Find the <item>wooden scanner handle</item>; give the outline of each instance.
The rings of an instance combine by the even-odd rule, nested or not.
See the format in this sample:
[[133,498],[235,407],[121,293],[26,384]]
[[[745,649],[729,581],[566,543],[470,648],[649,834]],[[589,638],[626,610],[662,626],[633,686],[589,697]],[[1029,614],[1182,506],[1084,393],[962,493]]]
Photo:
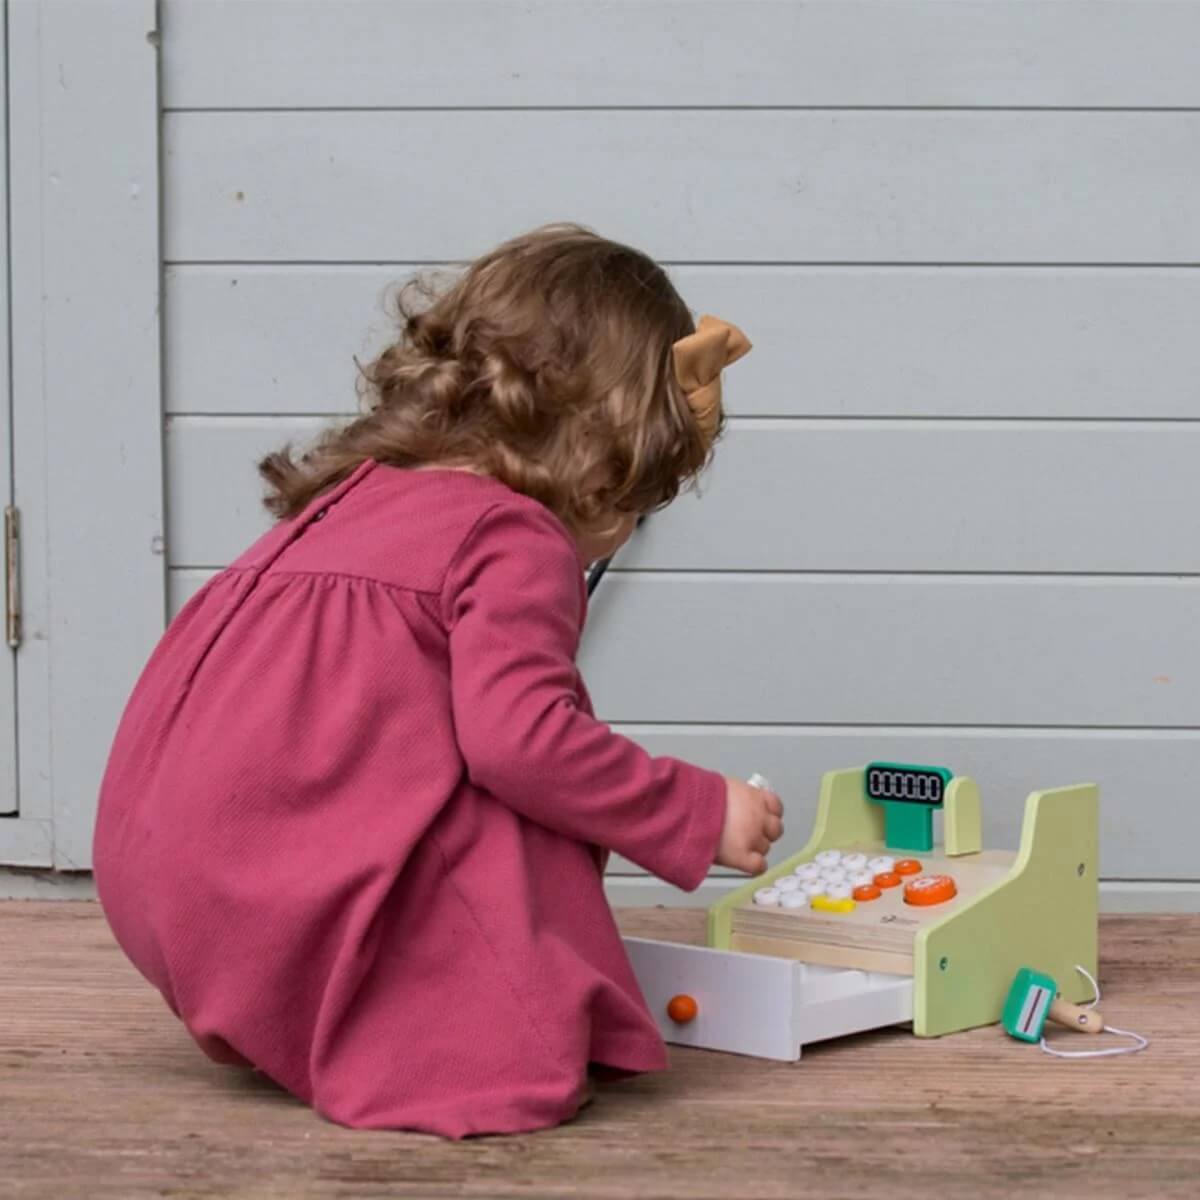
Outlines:
[[1103,1031],[1104,1023],[1101,1014],[1095,1009],[1090,1009],[1058,999],[1053,1000],[1047,1013],[1048,1019],[1077,1031],[1095,1034]]

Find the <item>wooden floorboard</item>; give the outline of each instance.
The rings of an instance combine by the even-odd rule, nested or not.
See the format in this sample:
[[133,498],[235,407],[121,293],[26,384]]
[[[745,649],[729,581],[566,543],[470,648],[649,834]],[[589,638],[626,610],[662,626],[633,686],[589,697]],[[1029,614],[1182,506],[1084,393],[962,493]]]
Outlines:
[[[925,1041],[898,1029],[814,1047],[794,1067],[695,1051],[675,1051],[672,1071],[602,1088],[594,1105],[569,1126],[530,1137],[485,1139],[455,1144],[412,1135],[354,1132],[334,1127],[248,1072],[211,1065],[118,953],[95,904],[12,902],[0,908],[0,1197],[26,1198],[258,1197],[298,1200],[309,1197],[562,1197],[712,1200],[903,1195],[933,1187],[940,1197],[1196,1198],[1200,1193],[1200,918],[1129,916],[1104,919],[1101,938],[1106,1017],[1153,1038],[1150,1051],[1113,1060],[1057,1061],[993,1028]],[[695,942],[701,937],[702,915],[694,910],[630,910],[620,916],[626,931]]]

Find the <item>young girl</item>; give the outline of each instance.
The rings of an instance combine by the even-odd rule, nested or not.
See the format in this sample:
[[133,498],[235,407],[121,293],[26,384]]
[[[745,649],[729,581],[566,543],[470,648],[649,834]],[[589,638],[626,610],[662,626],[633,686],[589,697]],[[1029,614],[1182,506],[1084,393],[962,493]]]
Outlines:
[[601,883],[606,853],[614,850],[680,888],[695,889],[713,863],[756,874],[782,828],[776,796],[670,758],[654,758],[595,719],[574,662],[585,614],[584,565],[617,549],[640,515],[664,506],[703,468],[722,423],[719,370],[750,347],[737,329],[706,317],[698,331],[664,272],[644,255],[574,227],[551,227],[508,243],[472,265],[449,291],[406,315],[401,338],[366,371],[372,399],[366,416],[328,434],[298,462],[286,449],[261,464],[277,525],[186,605],[150,659],[121,723],[101,792],[94,860],[100,898],[119,943],[212,1059],[255,1067],[335,1122],[460,1136],[543,1128],[573,1116],[584,1099],[590,1065],[634,1073],[665,1067],[665,1050],[626,959]]

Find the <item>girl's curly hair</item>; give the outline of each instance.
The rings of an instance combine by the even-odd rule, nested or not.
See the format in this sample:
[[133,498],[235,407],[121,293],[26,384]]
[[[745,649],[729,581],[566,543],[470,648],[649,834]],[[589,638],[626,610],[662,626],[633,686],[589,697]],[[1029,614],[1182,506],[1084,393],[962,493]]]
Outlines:
[[263,459],[260,470],[270,488],[264,503],[279,519],[294,516],[317,496],[344,479],[368,458],[404,468],[434,463],[476,469],[545,504],[576,534],[607,532],[622,515],[648,512],[669,503],[706,465],[712,445],[696,425],[672,370],[672,344],[695,330],[692,317],[662,268],[641,253],[577,226],[556,224],[511,240],[475,262],[444,292],[418,278],[399,293],[400,339],[362,371],[365,414],[328,432],[297,460],[288,447]]

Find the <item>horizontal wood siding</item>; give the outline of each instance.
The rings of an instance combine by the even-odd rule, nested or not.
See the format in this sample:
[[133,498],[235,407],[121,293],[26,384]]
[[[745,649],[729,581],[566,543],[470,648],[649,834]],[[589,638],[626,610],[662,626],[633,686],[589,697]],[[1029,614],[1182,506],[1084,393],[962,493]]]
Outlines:
[[[741,777],[760,771],[785,794],[787,827],[778,855],[794,853],[806,843],[814,819],[818,780],[825,770],[878,760],[945,763],[980,782],[984,798],[985,838],[989,844],[1016,846],[1028,792],[1084,779],[1102,782],[1105,841],[1102,868],[1105,877],[1138,880],[1197,878],[1192,840],[1164,836],[1164,830],[1178,826],[1181,799],[1200,793],[1200,735],[1193,710],[1187,729],[1113,728],[1107,721],[1099,728],[964,725],[958,700],[978,686],[964,679],[948,678],[944,690],[931,699],[942,722],[906,724],[918,717],[905,702],[896,705],[897,723],[829,725],[835,714],[822,697],[813,702],[819,718],[812,724],[730,724],[736,706],[720,705],[721,723],[620,723],[616,726],[655,753],[672,755]],[[590,627],[584,666],[601,702],[614,711],[631,711],[625,679],[644,681],[659,670],[671,652],[634,671],[629,665],[639,631],[625,631],[614,638],[611,619],[605,632],[597,620]],[[816,694],[825,685],[830,696],[861,681],[863,694],[875,691],[877,682],[864,661],[818,676],[826,663],[801,661],[813,638],[790,642],[786,667]],[[734,692],[752,674],[773,687],[769,661],[754,660],[734,679],[723,668],[729,646],[710,646],[714,682]],[[183,569],[171,572],[172,609],[176,612],[213,573]],[[659,687],[653,696],[672,717],[678,717],[678,689]],[[1030,677],[1030,691],[1041,691],[1050,673],[1040,670]],[[1173,681],[1160,675],[1152,686],[1168,690]],[[613,870],[628,873],[632,866],[617,859]],[[803,610],[817,621],[823,614],[805,605]],[[854,706],[856,721],[863,721],[864,706]],[[1053,715],[1060,721],[1071,714],[1066,707]],[[693,628],[685,612],[679,616],[686,630]],[[894,697],[897,680],[885,681]],[[597,671],[611,657],[612,669]]]
[[[725,380],[729,411],[744,416],[1185,419],[1200,416],[1200,270],[1189,268],[1060,268],[708,266],[682,265],[670,273],[697,312],[733,313],[755,336],[755,350]],[[336,265],[172,266],[166,275],[166,403],[169,413],[305,414],[350,411],[356,403],[357,367],[396,335],[394,305],[400,285],[418,271],[412,264]]]
[[462,262],[515,232],[547,220],[580,220],[664,259],[691,307],[737,319],[757,346],[727,377],[731,427],[702,493],[653,518],[626,551],[594,603],[582,657],[601,715],[651,747],[739,775],[763,771],[788,800],[787,851],[806,840],[821,772],[878,757],[946,763],[980,781],[990,842],[1014,845],[1027,792],[1088,778],[1102,785],[1103,874],[1114,880],[1194,881],[1200,760],[1200,207],[1200,4],[1125,0],[853,0],[623,3],[163,0],[165,369],[169,578],[174,608],[265,528],[254,459],[355,409],[356,367],[394,336],[393,287],[418,269]]
[[[1200,573],[1200,423],[1051,423],[810,421],[773,419],[734,422],[697,499],[688,495],[649,521],[621,558],[621,566],[649,569],[801,571]],[[168,422],[170,559],[177,566],[217,566],[228,561],[269,525],[253,463],[286,440],[302,446],[329,423],[321,418],[179,417]]]
[[[887,576],[617,575],[606,582],[606,595],[594,605],[581,661],[599,710],[609,720],[625,722],[881,725],[954,725],[1196,729],[1200,724],[1200,640],[1194,637],[1200,581],[1077,579],[1062,580]],[[179,607],[213,572],[173,571],[173,602]]]
[[424,0],[164,0],[164,101],[171,108],[343,108],[488,106],[960,106],[1183,107],[1200,105],[1195,49],[1200,39],[1200,13],[1194,3],[1165,0],[762,0],[616,0],[564,3],[560,0]]
[[172,260],[455,260],[476,255],[523,228],[564,219],[583,221],[668,261],[1200,263],[1200,112],[1160,113],[773,111],[188,112],[168,115],[164,123],[166,254]]

